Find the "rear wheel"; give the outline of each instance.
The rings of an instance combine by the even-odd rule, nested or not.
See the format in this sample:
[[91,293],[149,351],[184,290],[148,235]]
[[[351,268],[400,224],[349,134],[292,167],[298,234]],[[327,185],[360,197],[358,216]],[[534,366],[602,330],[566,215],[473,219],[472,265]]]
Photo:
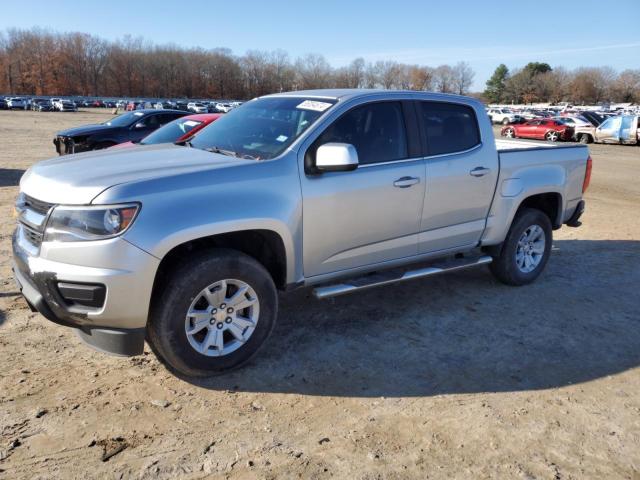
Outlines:
[[148,340],[157,356],[170,370],[188,377],[206,377],[224,373],[245,364],[258,351],[270,334],[275,324],[277,312],[277,297],[275,285],[270,275],[263,266],[251,257],[236,251],[220,249],[197,255],[172,274],[154,297],[152,313],[148,327]]
[[547,141],[554,142],[558,141],[559,137],[560,136],[558,132],[554,131],[550,131],[545,134],[545,138]]
[[587,134],[581,134],[579,138],[579,142],[583,144],[587,144],[591,143],[591,137]]
[[503,125],[508,125],[510,122],[508,118],[504,118],[502,122]]
[[493,261],[489,266],[491,271],[498,280],[508,285],[519,286],[533,282],[543,271],[550,255],[552,240],[552,227],[551,222],[547,215],[538,209],[527,208],[519,211],[515,218],[499,253],[493,257]]

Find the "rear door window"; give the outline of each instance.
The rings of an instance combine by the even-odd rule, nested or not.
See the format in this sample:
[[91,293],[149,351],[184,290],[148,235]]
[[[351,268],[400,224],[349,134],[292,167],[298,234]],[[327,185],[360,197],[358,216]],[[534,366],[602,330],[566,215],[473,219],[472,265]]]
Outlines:
[[451,103],[419,101],[419,114],[424,128],[427,151],[427,155],[435,155],[448,154],[465,151],[480,144],[480,136],[477,121],[474,110],[469,106]]

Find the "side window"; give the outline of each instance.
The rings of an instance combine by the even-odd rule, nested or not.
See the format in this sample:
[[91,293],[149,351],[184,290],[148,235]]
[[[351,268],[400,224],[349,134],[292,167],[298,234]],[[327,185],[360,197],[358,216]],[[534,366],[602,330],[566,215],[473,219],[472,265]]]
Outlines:
[[326,143],[335,142],[352,144],[357,150],[360,165],[404,159],[408,157],[407,148],[407,141],[401,102],[381,102],[369,104],[354,108],[342,116],[326,129],[315,143],[318,147]]
[[176,119],[176,118],[180,118],[182,115],[176,114],[171,114],[161,114],[156,117],[158,117],[158,121],[160,125],[163,125],[172,121]]
[[472,108],[466,105],[438,102],[420,102],[420,112],[426,135],[428,154],[435,155],[453,153],[470,149],[480,143],[480,137],[476,117]]
[[145,118],[138,123],[144,123],[144,128],[155,128],[159,125],[158,120],[158,115],[150,115]]

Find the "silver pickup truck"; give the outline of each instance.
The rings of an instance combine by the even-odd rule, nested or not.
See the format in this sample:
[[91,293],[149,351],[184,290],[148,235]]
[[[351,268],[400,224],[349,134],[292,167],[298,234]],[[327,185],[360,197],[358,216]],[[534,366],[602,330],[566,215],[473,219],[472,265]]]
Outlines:
[[216,121],[187,143],[88,152],[40,162],[24,173],[16,206],[18,222],[13,241],[15,278],[29,305],[51,321],[75,328],[83,340],[98,349],[120,355],[141,354],[146,339],[160,360],[172,371],[183,376],[210,376],[240,366],[252,357],[274,329],[278,307],[277,291],[310,286],[319,299],[395,282],[486,264],[499,280],[510,285],[525,285],[537,279],[550,257],[553,229],[577,225],[585,206],[582,197],[590,179],[591,161],[586,145],[550,146],[514,141],[496,141],[483,105],[470,97],[415,92],[368,90],[320,90],[276,94],[254,99]]

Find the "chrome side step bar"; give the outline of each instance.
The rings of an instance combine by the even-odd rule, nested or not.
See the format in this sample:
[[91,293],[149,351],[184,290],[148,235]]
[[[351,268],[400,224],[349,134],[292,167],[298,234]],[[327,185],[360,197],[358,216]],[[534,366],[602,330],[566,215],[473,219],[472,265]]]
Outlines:
[[489,256],[479,256],[481,257],[455,259],[444,262],[434,263],[428,266],[412,270],[395,269],[387,271],[378,272],[348,280],[342,283],[314,288],[313,292],[314,296],[319,299],[324,299],[374,287],[395,283],[468,268],[491,263],[493,258]]

